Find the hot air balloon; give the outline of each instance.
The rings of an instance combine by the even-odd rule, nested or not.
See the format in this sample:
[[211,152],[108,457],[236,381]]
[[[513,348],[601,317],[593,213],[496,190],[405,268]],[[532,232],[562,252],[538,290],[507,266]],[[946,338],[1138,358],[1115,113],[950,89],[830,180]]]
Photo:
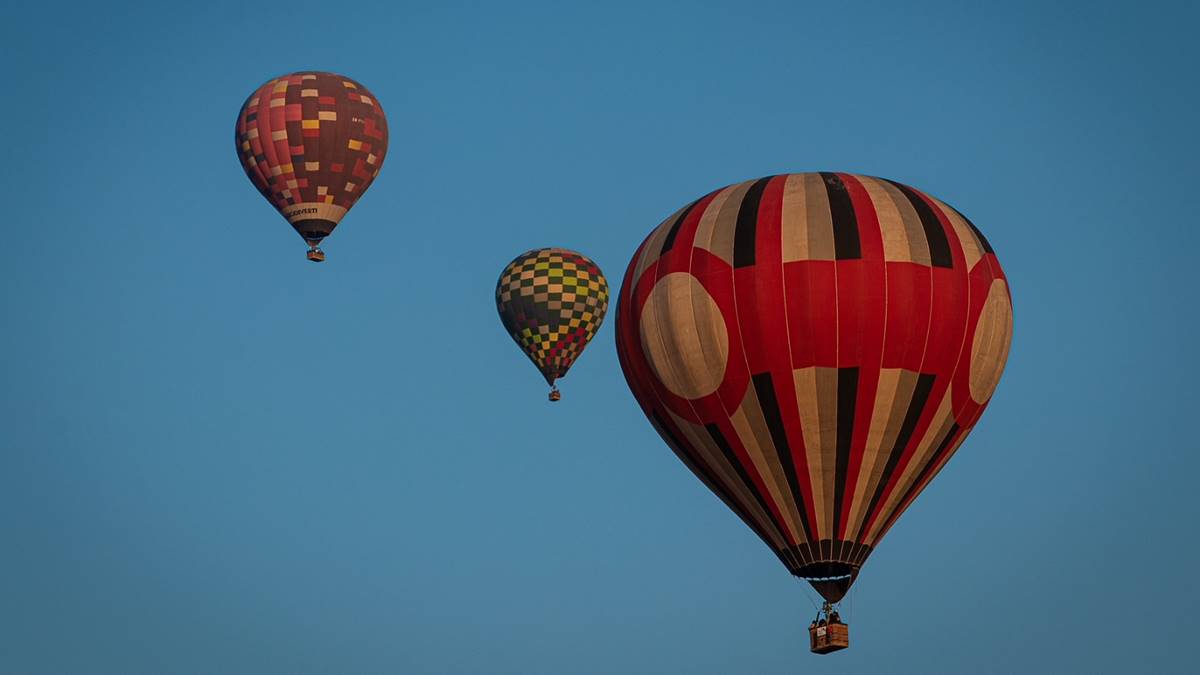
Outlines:
[[539,370],[551,388],[549,399],[557,402],[562,397],[554,382],[564,376],[598,330],[607,311],[609,294],[607,281],[596,264],[581,253],[559,248],[545,248],[529,251],[518,256],[504,268],[497,283],[495,294],[500,319],[512,338]]
[[322,72],[297,72],[270,80],[249,96],[238,116],[235,139],[242,165],[253,184],[309,244],[308,259],[318,263],[326,258],[319,246],[376,178],[386,155],[388,137],[386,117],[377,99],[361,84],[345,76]]
[[[767,543],[791,573],[808,581],[824,597],[827,616],[853,583],[862,565],[899,516],[946,463],[979,420],[1001,376],[1011,342],[1012,308],[1005,276],[987,239],[964,215],[923,192],[890,180],[839,173],[803,173],[760,178],[716,190],[677,211],[651,232],[628,265],[618,304],[616,337],[619,360],[631,390],[656,430],[687,466]],[[846,635],[826,645],[824,651],[849,644]]]

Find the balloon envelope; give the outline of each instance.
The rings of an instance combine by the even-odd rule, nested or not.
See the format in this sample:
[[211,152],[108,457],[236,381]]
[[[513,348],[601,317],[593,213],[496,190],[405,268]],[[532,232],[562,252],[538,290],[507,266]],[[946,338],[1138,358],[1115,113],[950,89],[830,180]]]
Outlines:
[[328,236],[377,176],[386,155],[388,138],[386,118],[377,99],[361,84],[345,76],[322,72],[297,72],[270,80],[249,96],[238,116],[235,139],[242,165],[252,183],[312,247]]
[[839,173],[808,173],[766,177],[716,190],[675,212],[649,235],[628,265],[617,309],[617,349],[627,383],[660,435],[685,463],[770,546],[793,574],[809,580],[828,601],[839,601],[882,536],[955,451],[983,413],[1002,372],[1011,340],[1012,314],[1007,280],[989,243],[970,221],[947,205],[916,189],[883,179]]
[[497,283],[495,294],[499,315],[506,330],[551,386],[568,371],[600,327],[608,307],[609,293],[607,281],[596,264],[584,255],[562,248],[545,248],[526,252],[517,257],[504,268]]

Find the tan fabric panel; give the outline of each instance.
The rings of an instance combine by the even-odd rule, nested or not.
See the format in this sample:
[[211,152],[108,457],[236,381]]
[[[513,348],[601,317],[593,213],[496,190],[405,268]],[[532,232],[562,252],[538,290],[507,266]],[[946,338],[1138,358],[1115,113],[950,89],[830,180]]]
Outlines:
[[834,506],[833,502],[836,486],[837,444],[838,368],[815,367],[818,415],[821,432],[821,443],[823,491],[828,500],[822,522],[822,532],[833,536]]
[[804,531],[785,471],[780,461],[762,413],[755,389],[752,385],[747,388],[747,393],[739,407],[731,416],[731,421],[754,464],[767,483],[772,500],[781,507],[784,517],[784,521],[794,541],[801,544],[806,540]]
[[972,270],[983,254],[983,249],[981,244],[973,231],[956,211],[936,198],[930,197],[949,221],[962,247],[967,269]]
[[931,265],[931,260],[928,242],[919,216],[905,195],[898,190],[894,185],[882,180],[874,181],[887,193],[902,221],[909,246],[909,253],[908,260],[927,266]]
[[[698,231],[694,245],[707,250],[731,265],[733,264],[733,244],[736,219],[746,193],[755,181],[751,180],[730,187],[723,191],[728,193],[718,209],[709,209],[714,212],[711,224],[705,232]],[[700,225],[707,225],[703,221]],[[706,217],[710,214],[706,212]]]
[[[809,483],[812,488],[812,497],[815,510],[814,536],[825,536],[826,530],[822,529],[824,518],[824,504],[827,500],[823,476],[823,456],[820,450],[823,440],[817,404],[818,398],[816,371],[814,367],[793,370],[793,377],[809,475]],[[831,438],[829,443],[836,443],[835,438]]]
[[[969,428],[965,430],[960,430],[958,437],[951,445],[929,474],[927,485],[932,482],[944,467],[949,460],[957,451],[971,431]],[[878,527],[874,528],[877,532],[873,541],[870,545],[874,546],[880,539],[886,535],[886,531],[882,529],[887,523],[880,523]]]
[[808,259],[817,260],[832,260],[836,259],[833,231],[832,217],[826,189],[821,175],[817,173],[802,174],[805,186],[805,216],[808,233]]
[[638,261],[632,283],[637,283],[646,269],[659,259],[662,246],[671,226],[687,207],[684,207],[675,212],[661,223],[651,234],[641,252],[641,256]]
[[1003,279],[994,279],[991,285],[975,330],[971,351],[969,386],[972,399],[981,404],[989,400],[1001,376],[1010,350],[1012,334],[1012,311],[1006,284]]
[[954,422],[952,411],[950,391],[948,387],[934,414],[930,423],[891,492],[881,505],[881,518],[874,523],[865,540],[873,545],[880,530],[885,523],[885,516],[891,512],[913,483],[924,465],[931,459],[934,451],[946,436]]
[[906,225],[900,212],[888,191],[881,180],[867,177],[859,177],[871,200],[879,220],[882,236],[885,261],[912,262],[912,246],[909,240]]
[[835,493],[837,429],[837,386],[838,372],[836,368],[810,367],[793,371],[806,455],[809,466],[809,476],[813,491],[816,525],[821,538],[830,538],[833,527],[832,501]]
[[691,303],[692,319],[700,342],[702,361],[691,366],[712,377],[716,377],[719,384],[723,380],[729,357],[727,326],[721,309],[703,286],[698,283],[692,289]]
[[861,526],[866,506],[878,483],[879,478],[903,420],[902,416],[897,419],[894,415],[897,408],[902,415],[906,407],[896,405],[898,400],[906,403],[910,399],[917,379],[915,374],[899,369],[882,369],[880,375],[861,466],[856,482],[847,523],[847,532],[855,534]]
[[668,410],[667,414],[684,435],[690,447],[694,449],[702,462],[719,480],[721,484],[738,502],[744,512],[754,519],[771,540],[771,545],[778,549],[786,548],[788,544],[771,519],[748,490],[704,428],[678,417]]
[[291,223],[306,219],[322,219],[338,224],[347,212],[347,208],[332,203],[304,202],[289,206],[281,211],[282,215]]
[[[910,370],[889,369],[881,372],[896,372],[894,393],[892,395],[892,403],[881,421],[880,440],[876,445],[873,440],[867,448],[876,452],[876,458],[872,463],[870,472],[859,472],[859,485],[854,486],[854,502],[850,521],[854,526],[853,533],[858,531],[870,514],[866,510],[883,477],[883,471],[888,463],[888,458],[904,423],[904,419],[912,400],[912,394],[917,388],[918,374]],[[871,430],[875,432],[875,419],[871,418]]]
[[687,273],[677,272],[662,277],[655,285],[642,310],[639,327],[642,345],[650,366],[661,383],[671,392],[686,399],[698,399],[715,391],[722,382],[729,354],[728,337],[720,309],[696,278]]
[[784,262],[800,261],[810,259],[808,228],[806,185],[806,174],[789,174],[785,180],[782,202],[781,222],[782,258]]

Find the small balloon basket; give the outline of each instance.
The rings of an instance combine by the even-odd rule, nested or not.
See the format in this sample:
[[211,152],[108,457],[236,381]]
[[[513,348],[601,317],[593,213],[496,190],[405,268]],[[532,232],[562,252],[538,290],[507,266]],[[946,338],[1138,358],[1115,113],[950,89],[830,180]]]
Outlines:
[[848,633],[848,625],[844,624],[825,624],[827,625],[810,627],[810,648],[813,653],[820,654],[826,654],[843,649],[848,648],[849,644]]
[[556,402],[561,400],[561,393],[556,387],[549,392],[548,399],[551,402]]
[[307,253],[307,260],[314,262],[320,262],[324,261],[326,257],[324,252],[318,248],[311,248]]
[[849,648],[848,625],[842,622],[836,609],[832,609],[829,603],[825,603],[817,618],[809,625],[810,641],[810,650],[817,654],[825,654],[844,649]]

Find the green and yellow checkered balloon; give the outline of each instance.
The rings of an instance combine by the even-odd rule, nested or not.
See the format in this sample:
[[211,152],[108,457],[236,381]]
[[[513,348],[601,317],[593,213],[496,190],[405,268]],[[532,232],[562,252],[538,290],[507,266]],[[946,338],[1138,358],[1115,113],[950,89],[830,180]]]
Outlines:
[[609,291],[607,282],[597,265],[586,256],[566,249],[547,248],[529,251],[517,257],[505,267],[496,285],[496,303],[505,329],[553,387],[556,379],[563,377],[600,327],[608,307]]

